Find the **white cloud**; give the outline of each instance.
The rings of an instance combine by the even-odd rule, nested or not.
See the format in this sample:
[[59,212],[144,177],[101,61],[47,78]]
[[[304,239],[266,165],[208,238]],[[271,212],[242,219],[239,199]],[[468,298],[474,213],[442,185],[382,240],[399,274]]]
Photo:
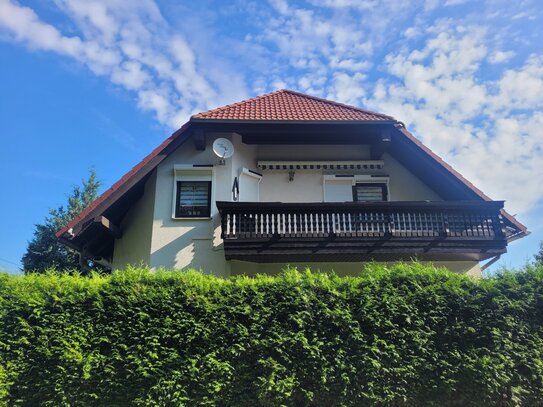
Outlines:
[[414,38],[419,37],[422,35],[422,31],[415,27],[410,27],[406,29],[403,34],[406,38],[410,39]]
[[286,14],[289,12],[289,8],[288,4],[286,0],[270,0],[270,4],[281,14]]
[[369,10],[374,9],[380,5],[380,1],[376,0],[310,0],[311,3],[316,6],[334,8],[350,8],[362,10]]
[[[317,96],[336,95],[345,95],[346,99],[339,101],[357,103],[363,94],[361,82],[357,84],[351,93],[339,92],[338,84],[346,77],[356,77],[361,79],[365,75],[358,75],[373,68],[375,51],[393,34],[402,30],[396,23],[406,14],[415,14],[417,0],[401,2],[390,0],[376,1],[372,0],[364,1],[338,0],[340,1],[314,0],[309,2],[317,8],[307,8],[289,3],[285,0],[269,0],[275,13],[267,19],[260,35],[250,38],[261,44],[271,44],[278,48],[278,52],[268,57],[284,72],[286,63],[301,76],[311,76],[315,78],[327,78],[321,88],[302,86],[302,90],[314,89]],[[286,84],[295,88],[299,82],[297,77],[293,82]],[[358,99],[352,99],[354,94],[358,95]],[[274,77],[272,81],[282,79]]]
[[467,3],[468,0],[446,0],[444,4],[446,6],[452,6],[461,5]]
[[[543,173],[543,54],[532,45],[537,43],[537,30],[530,31],[531,38],[521,35],[520,24],[530,24],[530,18],[511,19],[527,10],[531,18],[539,13],[537,3],[529,0],[518,5],[498,0],[476,4],[459,0],[379,0],[309,0],[302,5],[284,0],[269,0],[269,6],[247,4],[255,31],[239,33],[237,40],[222,33],[220,38],[214,38],[211,23],[202,30],[209,36],[198,43],[193,31],[172,27],[153,0],[55,0],[55,4],[67,15],[72,26],[60,28],[41,19],[31,8],[18,5],[12,0],[0,0],[0,34],[34,49],[51,52],[79,61],[93,72],[134,93],[138,107],[153,112],[161,123],[177,127],[194,112],[241,99],[245,96],[245,84],[250,83],[252,93],[261,93],[278,88],[292,87],[308,93],[382,111],[403,121],[426,143],[490,196],[508,200],[507,207],[513,212],[525,213],[543,205],[543,177],[532,175]],[[213,43],[228,44],[230,61],[213,47]],[[531,42],[533,55],[525,52]]]
[[54,52],[74,59],[85,65],[96,74],[106,76],[115,84],[135,93],[139,108],[154,113],[160,122],[172,128],[178,128],[192,113],[235,100],[230,96],[244,94],[244,83],[233,73],[232,82],[238,85],[235,91],[229,92],[224,83],[216,83],[217,74],[215,68],[207,69],[206,65],[199,63],[198,56],[184,37],[175,31],[162,16],[158,6],[151,0],[136,0],[129,2],[121,0],[55,0],[56,5],[69,17],[79,35],[65,36],[58,28],[41,20],[33,10],[9,0],[0,0],[0,31],[15,41],[22,42],[32,49]]
[[543,55],[532,55],[520,69],[507,69],[497,84],[499,91],[492,101],[493,107],[497,110],[501,110],[510,111],[514,109],[543,109]]
[[497,64],[506,62],[512,58],[515,54],[513,51],[496,51],[491,54],[489,58],[489,62],[493,64]]
[[542,57],[532,55],[521,68],[505,70],[501,77],[495,80],[482,80],[479,75],[487,54],[484,31],[477,27],[449,27],[449,31],[442,31],[427,40],[423,48],[406,52],[392,53],[386,58],[388,71],[394,75],[394,79],[379,81],[367,103],[406,122],[427,145],[448,161],[471,181],[494,199],[505,199],[507,208],[514,213],[526,213],[542,202],[543,178],[534,174],[543,173],[543,114],[543,70]]
[[21,7],[7,0],[2,0],[0,3],[0,25],[10,32],[17,41],[23,42],[33,48],[49,51],[53,51],[76,58],[80,58],[83,51],[82,41],[76,37],[64,37],[58,30],[52,26],[41,22],[35,12],[31,9],[27,7]]
[[351,75],[346,73],[336,72],[333,77],[333,90],[327,96],[328,99],[340,101],[350,104],[356,104],[358,100],[365,96],[365,89],[361,84],[365,78],[365,75],[358,73]]

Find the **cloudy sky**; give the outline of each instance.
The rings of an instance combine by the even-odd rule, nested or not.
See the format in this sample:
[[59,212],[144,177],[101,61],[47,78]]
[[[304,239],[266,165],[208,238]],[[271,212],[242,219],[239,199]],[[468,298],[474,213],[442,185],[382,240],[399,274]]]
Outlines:
[[506,200],[506,208],[528,226],[532,235],[513,244],[499,264],[518,267],[531,257],[543,236],[543,29],[543,8],[540,1],[392,0],[223,1],[81,0],[0,1],[0,180],[3,226],[0,235],[0,268],[15,271],[36,223],[42,221],[49,208],[63,204],[68,193],[94,167],[107,188],[194,113],[284,87],[386,113],[404,122],[419,138],[492,198]]

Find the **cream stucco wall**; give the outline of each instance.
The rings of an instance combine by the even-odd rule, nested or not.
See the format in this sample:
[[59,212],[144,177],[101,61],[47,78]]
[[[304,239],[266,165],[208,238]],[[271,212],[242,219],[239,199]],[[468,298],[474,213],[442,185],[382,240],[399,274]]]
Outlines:
[[[295,172],[294,180],[289,182],[289,176],[288,171],[263,171],[263,177],[261,182],[260,197],[262,202],[324,202],[323,178],[324,172],[320,170],[300,170]],[[323,146],[309,145],[258,145],[256,161],[266,161],[270,160],[283,161],[316,161],[323,160],[338,161],[342,160],[346,161],[367,160],[370,154],[369,147],[364,145],[327,145]]]
[[[154,268],[194,268],[220,276],[235,274],[271,273],[280,271],[286,264],[258,264],[225,260],[223,246],[220,236],[220,220],[215,201],[232,201],[232,185],[235,177],[239,177],[243,167],[263,173],[259,193],[261,202],[320,202],[324,201],[323,176],[334,172],[317,170],[313,171],[297,171],[293,181],[289,182],[288,171],[258,171],[257,160],[300,161],[334,160],[369,160],[369,147],[357,145],[332,146],[282,145],[247,145],[242,143],[240,135],[227,133],[207,134],[207,145],[204,151],[197,151],[192,140],[188,140],[158,166],[153,176],[147,183],[144,197],[135,205],[121,225],[124,235],[115,245],[114,264],[117,268],[127,264],[143,262]],[[174,166],[193,165],[210,165],[206,171],[212,174],[212,194],[211,219],[175,219],[172,215],[175,173]],[[389,175],[389,199],[394,200],[442,200],[439,196],[392,157],[386,153],[383,157],[384,165],[380,170],[358,171],[358,174]],[[292,264],[300,268],[310,267],[315,270],[332,271],[342,274],[358,273],[364,263],[308,263]],[[231,140],[235,147],[235,155],[222,166],[210,147],[216,137],[225,137]],[[453,262],[446,265],[455,271],[477,273],[478,262]]]
[[[397,161],[387,153],[383,157],[384,164],[383,168],[379,170],[340,171],[310,170],[300,170],[295,172],[294,180],[289,183],[289,175],[287,170],[281,171],[275,170],[263,171],[264,175],[261,182],[260,197],[262,202],[324,202],[323,174],[348,174],[389,175],[389,200],[395,201],[434,200],[442,200],[442,198]],[[324,160],[338,161],[363,160],[369,159],[369,148],[365,146],[354,145],[338,146],[261,146],[257,149],[257,160],[297,161]]]
[[464,273],[468,275],[476,277],[480,277],[482,272],[479,262],[475,261],[451,261],[447,262],[434,262],[433,264],[437,266],[446,268],[451,271],[460,273]]
[[389,200],[394,201],[410,201],[427,200],[440,201],[442,198],[414,175],[409,170],[388,154],[384,154],[383,159],[385,164],[384,167],[383,172],[389,175]]
[[[150,267],[155,268],[193,268],[200,269],[205,272],[221,276],[229,276],[229,266],[225,260],[220,237],[220,218],[215,204],[216,200],[230,200],[234,160],[230,159],[226,161],[225,165],[219,165],[219,161],[212,151],[211,145],[214,139],[220,136],[234,139],[231,134],[218,134],[207,138],[207,148],[203,151],[196,150],[193,143],[189,140],[163,161],[157,168],[155,203],[153,217],[152,232],[153,236],[150,251]],[[174,166],[182,164],[212,165],[212,196],[211,219],[175,219],[172,215],[172,211],[174,187]]]

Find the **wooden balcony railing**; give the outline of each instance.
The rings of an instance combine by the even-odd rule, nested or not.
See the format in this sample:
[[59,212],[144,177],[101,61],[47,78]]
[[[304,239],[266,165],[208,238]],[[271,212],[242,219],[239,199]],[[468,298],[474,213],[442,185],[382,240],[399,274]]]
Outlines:
[[[311,247],[314,242],[334,242],[327,245],[319,244],[319,248],[327,253],[362,250],[370,242],[381,241],[379,251],[387,250],[382,241],[396,242],[393,250],[400,250],[406,243],[409,252],[430,242],[434,242],[432,247],[445,246],[452,250],[462,249],[483,251],[498,247],[504,251],[506,243],[500,212],[504,202],[498,201],[419,201],[387,202],[308,203],[289,203],[217,202],[221,217],[222,236],[226,247],[233,248],[233,252],[241,254],[246,247],[254,253],[273,252],[273,243],[283,241],[282,251]],[[447,245],[434,243],[447,240]],[[459,243],[458,248],[453,244],[454,240]],[[259,246],[258,242],[267,244]]]

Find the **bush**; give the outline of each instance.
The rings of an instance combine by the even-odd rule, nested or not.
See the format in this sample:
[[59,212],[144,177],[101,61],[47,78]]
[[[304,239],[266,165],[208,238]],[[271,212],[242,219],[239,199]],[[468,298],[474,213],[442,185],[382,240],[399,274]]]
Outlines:
[[191,272],[154,272],[134,268],[108,276],[81,277],[57,274],[17,276],[0,275],[0,401],[8,405],[84,406],[162,406],[191,405],[252,406],[307,405],[476,406],[541,405],[543,401],[543,267],[529,267],[518,273],[504,273],[489,279],[475,279],[417,264],[401,264],[389,267],[371,265],[358,277],[342,277],[289,270],[278,276],[239,277],[226,280]]

